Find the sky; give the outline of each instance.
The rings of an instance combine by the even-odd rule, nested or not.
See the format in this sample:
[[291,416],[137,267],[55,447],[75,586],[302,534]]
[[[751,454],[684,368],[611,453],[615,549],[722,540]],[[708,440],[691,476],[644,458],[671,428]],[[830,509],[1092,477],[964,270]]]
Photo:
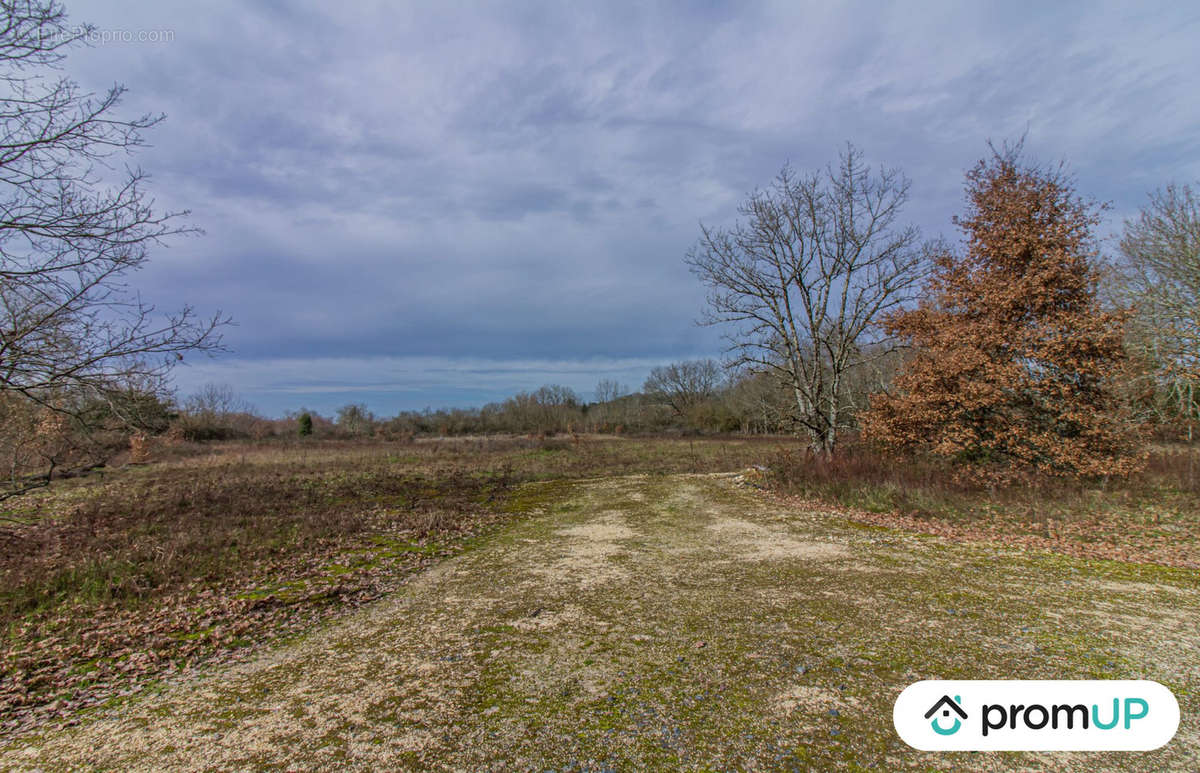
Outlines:
[[96,25],[92,46],[71,52],[64,71],[88,89],[129,88],[120,114],[166,113],[135,158],[161,211],[186,209],[205,234],[173,240],[131,279],[140,294],[164,312],[184,305],[233,316],[223,355],[189,357],[173,376],[181,398],[207,383],[227,384],[267,416],[361,402],[383,417],[401,410],[479,405],[548,383],[566,384],[588,399],[599,379],[614,379],[636,390],[655,364],[722,354],[720,331],[695,324],[704,309],[704,289],[682,261],[704,224],[730,225],[740,202],[788,163],[799,171],[823,168],[850,140],[874,166],[900,167],[913,182],[904,217],[930,237],[958,238],[950,219],[962,208],[963,174],[996,144],[1024,137],[1031,158],[1069,163],[1081,192],[1110,204],[1100,236],[1113,236],[1160,185],[1200,180],[1200,6],[1177,2],[654,3],[650,2],[205,2],[65,0],[72,21]]

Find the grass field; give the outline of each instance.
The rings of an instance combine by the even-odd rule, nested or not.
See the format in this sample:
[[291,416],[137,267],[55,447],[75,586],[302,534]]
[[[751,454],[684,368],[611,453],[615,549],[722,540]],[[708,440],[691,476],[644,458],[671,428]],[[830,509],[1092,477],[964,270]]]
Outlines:
[[170,448],[165,461],[62,482],[51,489],[8,502],[0,517],[0,631],[0,731],[13,733],[48,719],[69,720],[77,708],[97,705],[212,656],[244,650],[276,636],[301,631],[322,617],[378,597],[511,517],[506,502],[514,486],[526,481],[641,472],[664,473],[735,469],[761,459],[781,441],[459,438],[445,441],[406,443],[235,444]]
[[[61,485],[9,508],[5,530],[2,767],[37,769],[426,768],[464,769],[810,769],[814,767],[938,768],[1195,769],[1199,761],[1200,580],[1194,567],[1193,494],[1162,469],[1137,489],[1110,487],[1084,499],[1046,497],[1060,514],[1049,535],[1009,496],[929,488],[918,495],[939,507],[833,507],[837,477],[815,467],[777,478],[794,446],[783,439],[509,439],[177,448],[163,461]],[[890,727],[890,704],[908,682],[932,678],[1150,678],[1173,688],[1185,715],[1175,742],[1153,755],[920,755],[903,746]],[[1106,529],[1162,560],[1130,562],[1097,556],[1094,530],[1063,525],[1089,522],[1096,501]],[[773,474],[734,474],[767,463]],[[899,484],[866,478],[864,488]],[[1179,550],[1161,552],[1172,535]]]

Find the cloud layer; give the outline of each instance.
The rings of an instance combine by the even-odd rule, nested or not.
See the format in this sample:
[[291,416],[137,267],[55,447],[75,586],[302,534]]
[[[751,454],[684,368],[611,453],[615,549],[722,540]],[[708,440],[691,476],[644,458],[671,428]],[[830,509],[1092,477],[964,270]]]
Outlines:
[[[1005,4],[983,9],[954,2],[882,9],[879,4],[545,3],[259,3],[73,2],[72,19],[115,30],[170,30],[169,42],[107,43],[73,54],[65,68],[87,86],[128,85],[127,110],[168,113],[136,161],[153,174],[153,190],[163,208],[188,208],[206,236],[176,242],[136,278],[140,289],[165,309],[186,302],[232,314],[240,324],[227,336],[235,354],[181,374],[181,390],[204,378],[227,380],[274,414],[297,404],[296,382],[252,380],[265,366],[339,384],[338,390],[307,393],[310,407],[332,407],[357,383],[383,408],[480,403],[528,378],[454,382],[423,379],[421,363],[636,362],[646,369],[655,362],[720,351],[717,332],[694,326],[704,294],[680,260],[704,223],[728,222],[747,191],[766,183],[786,160],[801,168],[824,165],[851,139],[874,161],[902,167],[914,181],[908,215],[930,234],[951,233],[964,171],[996,141],[1028,135],[1028,148],[1041,159],[1068,159],[1083,190],[1112,203],[1110,229],[1138,208],[1148,190],[1167,181],[1200,179],[1200,103],[1194,97],[1200,15],[1183,4]],[[381,387],[360,363],[403,366]]]

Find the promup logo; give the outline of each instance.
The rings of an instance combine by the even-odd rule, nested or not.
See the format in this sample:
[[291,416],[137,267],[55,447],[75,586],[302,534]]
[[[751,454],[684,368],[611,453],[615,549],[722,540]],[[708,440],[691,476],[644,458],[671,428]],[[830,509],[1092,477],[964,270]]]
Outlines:
[[922,750],[1148,750],[1165,745],[1173,737],[1179,722],[1179,706],[1173,694],[1160,683],[1142,680],[1014,681],[922,681],[907,687],[896,700],[892,717],[898,734],[909,745]]
[[956,734],[961,727],[962,721],[967,719],[967,714],[961,707],[961,696],[955,695],[953,699],[944,694],[941,699],[930,708],[924,715],[925,719],[929,719],[940,711],[942,717],[949,717],[952,709],[958,716],[949,728],[944,728],[939,725],[939,719],[935,717],[931,723],[932,729],[940,735],[946,736]]

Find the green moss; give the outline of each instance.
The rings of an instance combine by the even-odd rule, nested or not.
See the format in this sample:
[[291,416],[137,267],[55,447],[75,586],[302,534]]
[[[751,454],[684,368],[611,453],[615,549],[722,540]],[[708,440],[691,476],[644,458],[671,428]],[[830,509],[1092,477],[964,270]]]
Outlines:
[[215,630],[215,626],[210,626],[199,630],[187,632],[177,632],[172,634],[172,638],[181,641],[197,641],[211,637]]
[[553,503],[562,503],[565,496],[574,488],[575,484],[570,481],[557,480],[553,481],[541,481],[524,484],[509,494],[502,503],[502,509],[506,512],[517,514],[529,514],[547,509]]

